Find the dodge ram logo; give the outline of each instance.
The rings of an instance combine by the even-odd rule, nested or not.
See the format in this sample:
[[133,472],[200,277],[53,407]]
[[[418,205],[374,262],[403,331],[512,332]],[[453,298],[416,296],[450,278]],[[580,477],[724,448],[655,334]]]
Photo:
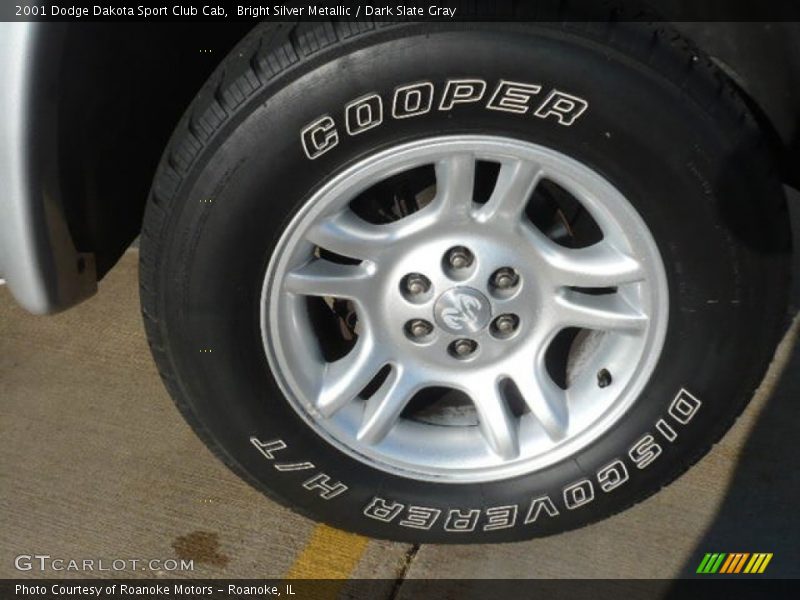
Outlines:
[[452,329],[459,330],[463,330],[468,324],[478,321],[479,312],[482,308],[482,302],[473,296],[465,294],[457,294],[454,298],[459,305],[457,308],[446,308],[442,310],[441,317],[445,324]]
[[447,331],[454,334],[474,333],[486,326],[491,317],[491,308],[488,300],[479,291],[466,287],[457,287],[444,292],[437,301],[435,307],[435,317],[440,326]]

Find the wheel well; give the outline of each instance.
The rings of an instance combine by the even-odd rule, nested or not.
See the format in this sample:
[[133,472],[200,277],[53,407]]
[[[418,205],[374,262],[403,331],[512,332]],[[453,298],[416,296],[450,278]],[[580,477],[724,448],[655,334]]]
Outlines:
[[771,143],[778,167],[784,180],[795,187],[800,187],[800,67],[800,22],[715,22],[711,23],[675,23],[676,28],[712,58],[739,89]]
[[249,23],[205,24],[115,24],[82,23],[52,26],[63,28],[54,38],[60,39],[61,47],[57,55],[61,63],[53,89],[56,130],[49,133],[56,150],[58,186],[76,249],[95,254],[98,278],[102,277],[115,263],[139,232],[146,199],[155,169],[170,136],[181,115],[216,66],[233,46],[253,26]]

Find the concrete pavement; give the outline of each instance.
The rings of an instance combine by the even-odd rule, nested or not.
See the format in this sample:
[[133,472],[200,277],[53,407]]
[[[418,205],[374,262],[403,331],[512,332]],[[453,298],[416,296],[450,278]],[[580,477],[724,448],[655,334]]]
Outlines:
[[[696,467],[657,496],[628,511],[594,526],[554,537],[500,546],[414,546],[362,539],[322,527],[267,500],[223,467],[185,425],[161,384],[149,354],[139,314],[135,249],[129,252],[100,286],[100,294],[77,308],[52,317],[31,317],[15,305],[5,287],[0,292],[0,578],[41,577],[39,572],[16,570],[13,557],[38,552],[68,558],[194,560],[195,571],[142,571],[132,567],[109,575],[133,577],[243,577],[276,578],[320,572],[331,576],[394,579],[411,578],[645,577],[664,578],[690,574],[705,551],[759,551],[776,553],[767,574],[774,576],[799,576],[800,524],[793,504],[800,486],[800,456],[793,447],[800,416],[800,361],[792,331],[778,355],[778,362],[790,364],[781,380],[778,363],[733,431]],[[377,582],[372,597],[404,597],[402,581]],[[63,572],[46,576],[84,576]]]

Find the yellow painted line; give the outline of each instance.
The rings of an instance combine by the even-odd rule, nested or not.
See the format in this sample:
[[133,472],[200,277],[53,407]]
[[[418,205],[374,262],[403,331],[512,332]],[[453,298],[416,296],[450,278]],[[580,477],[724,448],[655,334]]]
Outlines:
[[321,524],[316,526],[304,548],[299,554],[285,576],[285,579],[348,579],[360,560],[369,542],[368,538],[355,534],[344,532],[325,525]]

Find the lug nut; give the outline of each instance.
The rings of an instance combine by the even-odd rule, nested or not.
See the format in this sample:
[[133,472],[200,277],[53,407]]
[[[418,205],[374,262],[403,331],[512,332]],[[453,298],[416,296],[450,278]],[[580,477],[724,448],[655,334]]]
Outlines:
[[473,255],[468,248],[461,246],[457,246],[452,248],[447,252],[446,259],[447,264],[452,268],[458,270],[467,268],[471,266],[473,262]]
[[413,319],[406,323],[406,330],[410,337],[417,340],[424,338],[431,334],[434,328],[430,322],[422,319]]
[[431,288],[431,283],[429,279],[423,275],[418,273],[413,273],[406,275],[403,281],[403,288],[410,296],[418,296],[427,292]]
[[597,382],[599,387],[602,388],[608,387],[613,381],[611,374],[607,369],[601,369],[597,374]]
[[490,284],[495,288],[499,290],[508,290],[517,286],[519,282],[519,276],[513,268],[509,267],[502,267],[493,273],[490,279]]
[[467,338],[464,338],[453,341],[448,348],[452,356],[459,359],[463,359],[467,358],[477,350],[478,344],[473,340]]
[[519,325],[519,318],[513,314],[504,314],[497,317],[492,324],[492,332],[497,337],[503,338],[511,336],[517,329]]

